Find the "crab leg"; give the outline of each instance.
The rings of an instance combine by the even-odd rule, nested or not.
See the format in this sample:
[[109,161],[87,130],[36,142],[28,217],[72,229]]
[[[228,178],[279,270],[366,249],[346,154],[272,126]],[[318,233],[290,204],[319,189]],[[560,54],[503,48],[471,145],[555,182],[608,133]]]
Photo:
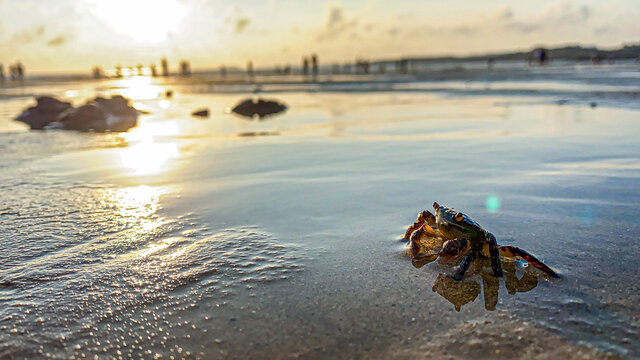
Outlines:
[[493,272],[495,277],[502,277],[503,274],[501,266],[500,259],[499,247],[497,243],[496,239],[494,235],[488,232],[486,239],[489,245],[489,249],[491,265]]
[[509,258],[516,258],[520,257],[536,268],[553,277],[558,278],[561,276],[552,269],[539,260],[534,256],[526,251],[516,247],[512,246],[500,246],[499,251],[500,255]]
[[471,251],[466,255],[465,256],[462,261],[458,266],[452,278],[456,280],[462,280],[463,277],[465,273],[468,269],[471,263],[476,257],[476,253],[475,251]]
[[416,220],[413,224],[408,227],[404,235],[404,240],[409,241],[412,234],[415,231],[420,228],[426,223],[432,226],[435,224],[435,216],[426,210],[419,213]]

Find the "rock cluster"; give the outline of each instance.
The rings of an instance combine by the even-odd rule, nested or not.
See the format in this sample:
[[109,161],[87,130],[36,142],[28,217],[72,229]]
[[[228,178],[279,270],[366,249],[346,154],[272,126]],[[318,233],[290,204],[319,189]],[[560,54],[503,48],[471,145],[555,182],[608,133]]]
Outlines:
[[14,120],[26,123],[34,130],[55,129],[101,132],[124,132],[137,125],[138,112],[129,104],[129,99],[117,95],[110,98],[97,97],[83,105],[76,108],[69,103],[60,101],[52,97],[44,96],[37,98],[36,106],[29,108]]

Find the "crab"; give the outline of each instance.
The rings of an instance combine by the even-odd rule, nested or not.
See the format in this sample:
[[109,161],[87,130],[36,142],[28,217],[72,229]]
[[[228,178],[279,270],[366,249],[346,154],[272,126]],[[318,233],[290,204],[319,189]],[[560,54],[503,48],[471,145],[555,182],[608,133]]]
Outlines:
[[[462,259],[451,277],[458,281],[462,280],[471,263],[477,259],[485,259],[489,258],[494,277],[502,277],[503,273],[499,256],[512,259],[523,259],[531,265],[552,277],[559,277],[558,273],[526,251],[514,246],[499,246],[494,235],[484,229],[476,222],[463,213],[434,202],[433,207],[435,211],[435,216],[426,210],[419,213],[415,222],[407,228],[404,237],[410,244],[410,250],[414,261],[425,263],[438,259],[446,263],[453,262]],[[435,245],[436,250],[424,253],[423,244],[428,240],[432,245],[439,240],[442,244],[441,246]]]

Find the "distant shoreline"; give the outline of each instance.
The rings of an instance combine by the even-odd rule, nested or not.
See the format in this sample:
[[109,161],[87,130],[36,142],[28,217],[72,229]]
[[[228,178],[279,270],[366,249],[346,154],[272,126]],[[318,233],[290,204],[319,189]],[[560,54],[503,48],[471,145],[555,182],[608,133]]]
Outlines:
[[585,61],[591,60],[593,56],[599,56],[609,60],[635,59],[640,57],[640,44],[636,45],[624,45],[621,47],[610,50],[605,50],[594,47],[585,47],[578,45],[571,45],[559,47],[548,48],[542,45],[532,48],[528,51],[505,52],[466,56],[452,56],[404,57],[401,59],[390,59],[386,60],[372,61],[372,64],[380,64],[391,63],[400,60],[406,60],[416,62],[461,62],[484,61],[491,58],[497,61],[514,60],[526,60],[535,49],[546,48],[551,54],[552,59],[562,60]]

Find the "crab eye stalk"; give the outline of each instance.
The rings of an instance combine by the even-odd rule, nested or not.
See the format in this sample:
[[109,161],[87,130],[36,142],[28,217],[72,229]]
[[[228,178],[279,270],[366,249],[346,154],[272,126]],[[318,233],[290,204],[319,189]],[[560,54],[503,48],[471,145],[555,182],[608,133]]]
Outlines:
[[455,218],[455,219],[457,222],[461,222],[463,219],[464,218],[462,213],[458,213]]

